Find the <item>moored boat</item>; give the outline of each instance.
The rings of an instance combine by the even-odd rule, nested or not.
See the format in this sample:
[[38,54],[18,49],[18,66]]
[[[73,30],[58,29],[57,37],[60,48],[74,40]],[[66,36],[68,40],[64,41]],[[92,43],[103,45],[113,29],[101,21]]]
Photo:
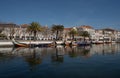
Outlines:
[[62,45],[67,46],[77,46],[77,43],[73,41],[69,42],[65,41]]
[[30,47],[30,45],[29,44],[21,43],[17,41],[16,42],[13,38],[12,40],[12,44],[13,42],[14,47]]
[[45,44],[42,43],[38,43],[40,44],[36,43],[32,43],[26,44],[28,43],[22,43],[17,41],[13,39],[12,38],[12,42],[15,48],[16,47],[50,47],[55,45],[52,43],[43,43]]
[[77,46],[87,46],[91,45],[91,42],[89,41],[80,41],[76,43],[79,45]]

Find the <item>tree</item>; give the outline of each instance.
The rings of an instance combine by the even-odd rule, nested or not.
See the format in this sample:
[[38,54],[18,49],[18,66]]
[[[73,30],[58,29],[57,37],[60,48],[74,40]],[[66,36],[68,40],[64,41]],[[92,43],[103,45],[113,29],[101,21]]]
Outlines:
[[2,33],[3,29],[0,29],[0,33]]
[[74,36],[78,33],[76,29],[72,28],[70,32],[69,33],[72,37],[73,41],[74,40]]
[[85,37],[90,37],[90,34],[86,31],[83,31],[79,32],[79,35],[84,37],[84,41],[85,39]]
[[10,29],[10,39],[14,38],[15,30],[15,26],[11,26]]
[[36,40],[37,31],[38,32],[42,31],[41,25],[40,24],[36,22],[32,22],[30,25],[29,27],[28,25],[27,31],[31,32],[31,34],[32,32],[34,36],[34,40]]
[[62,25],[52,25],[52,30],[55,34],[56,32],[56,37],[57,41],[59,38],[58,36],[60,32],[60,35],[63,30],[64,30],[64,26]]
[[0,38],[3,39],[7,39],[7,36],[4,34],[0,34]]
[[42,33],[46,39],[47,38],[50,37],[51,33],[51,29],[47,26],[43,27],[42,28]]
[[2,33],[4,29],[3,27],[1,30],[0,28],[0,38],[6,38],[6,35]]

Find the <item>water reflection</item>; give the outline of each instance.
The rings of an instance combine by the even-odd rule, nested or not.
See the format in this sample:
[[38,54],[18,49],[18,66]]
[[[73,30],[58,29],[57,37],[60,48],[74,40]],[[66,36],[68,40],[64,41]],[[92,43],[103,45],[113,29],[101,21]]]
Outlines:
[[[37,48],[39,47],[33,48],[11,48],[13,47],[4,48],[6,47],[0,48],[0,70],[1,68],[0,74],[0,78],[19,78],[20,75],[20,78],[29,78],[33,77],[38,78],[42,77],[46,78],[48,77],[57,78],[61,78],[65,76],[70,78],[77,77],[99,77],[99,76],[102,78],[113,78],[117,76],[119,76],[120,67],[120,61],[119,63],[120,57],[120,44],[102,44],[98,45],[94,45],[90,46],[78,47],[72,46],[74,47],[65,47],[61,46],[44,48]],[[86,74],[87,72],[87,76]]]
[[10,60],[15,58],[15,55],[12,54],[13,50],[13,48],[0,48],[0,63],[3,63],[4,61],[4,63],[9,61]]
[[93,55],[95,54],[100,55],[111,55],[116,54],[120,52],[120,47],[119,49],[120,45],[120,44],[103,44],[99,45],[93,45],[93,48],[92,46],[90,54]]
[[90,48],[92,47],[89,46],[85,46],[81,47],[70,47],[66,49],[70,49],[68,51],[69,56],[73,58],[81,56],[88,57],[90,52]]
[[64,51],[62,50],[63,48],[61,50],[61,47],[56,47],[54,48],[55,50],[55,54],[54,52],[51,56],[52,62],[57,62],[62,63],[64,61],[64,57],[63,54],[64,56]]
[[[31,68],[31,70],[34,70],[36,65],[38,65],[42,63],[42,59],[39,54],[38,56],[36,53],[36,49],[34,47],[33,52],[31,52],[32,54],[28,56],[26,56],[24,57],[26,62],[28,63]],[[30,49],[30,51],[31,51],[31,50]]]
[[120,44],[103,44],[99,45],[92,45],[92,48],[91,46],[77,47],[67,47],[59,46],[55,47],[43,48],[13,48],[15,49],[11,48],[0,48],[0,62],[7,60],[5,61],[7,61],[15,57],[23,57],[28,64],[31,68],[37,65],[40,65],[42,63],[43,59],[47,58],[46,57],[51,59],[51,62],[56,63],[54,62],[62,63],[64,62],[64,58],[66,55],[70,57],[71,58],[81,57],[85,57],[86,58],[91,57],[95,55],[112,55],[116,54],[120,52]]

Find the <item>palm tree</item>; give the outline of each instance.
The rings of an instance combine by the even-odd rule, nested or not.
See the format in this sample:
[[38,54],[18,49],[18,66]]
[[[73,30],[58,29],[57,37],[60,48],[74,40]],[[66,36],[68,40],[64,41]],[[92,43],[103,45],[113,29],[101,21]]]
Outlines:
[[64,30],[64,26],[62,25],[52,25],[52,30],[55,34],[56,32],[56,37],[57,41],[59,38],[58,36],[60,32],[60,35],[63,30]]
[[72,28],[70,32],[68,33],[72,36],[72,40],[74,40],[74,36],[78,33],[76,29]]
[[41,31],[42,29],[40,24],[36,22],[32,22],[28,28],[27,27],[27,31],[31,32],[31,34],[32,32],[34,36],[34,40],[36,40],[36,36],[37,32]]
[[84,37],[84,41],[85,41],[85,37],[90,37],[90,34],[86,31],[83,31],[79,32],[79,35]]
[[105,30],[102,30],[103,38],[103,44],[105,40],[104,36],[105,38]]

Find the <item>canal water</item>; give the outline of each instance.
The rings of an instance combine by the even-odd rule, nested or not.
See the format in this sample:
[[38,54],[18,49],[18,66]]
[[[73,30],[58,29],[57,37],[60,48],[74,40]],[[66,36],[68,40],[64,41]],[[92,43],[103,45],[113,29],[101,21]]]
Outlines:
[[20,48],[4,47],[0,47],[0,78],[120,78],[120,44],[99,44],[101,45],[96,45],[80,47],[65,47],[61,46],[53,47],[44,48],[46,47],[40,48],[41,47],[31,48]]

